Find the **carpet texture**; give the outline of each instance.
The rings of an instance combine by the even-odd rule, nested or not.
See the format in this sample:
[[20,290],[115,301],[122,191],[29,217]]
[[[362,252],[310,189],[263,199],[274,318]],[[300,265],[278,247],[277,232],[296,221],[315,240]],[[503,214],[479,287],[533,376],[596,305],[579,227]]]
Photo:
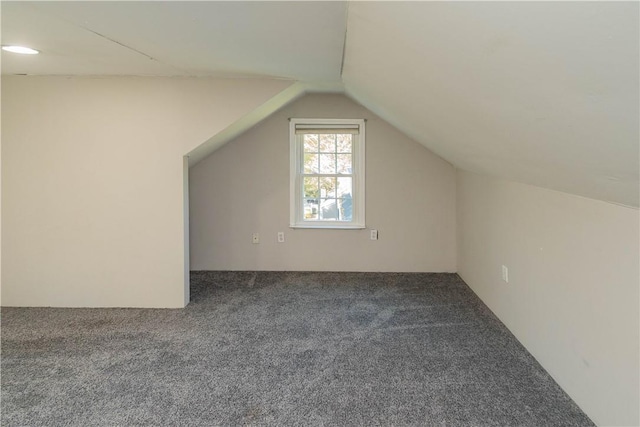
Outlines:
[[193,272],[192,277],[192,303],[183,310],[8,308],[2,309],[1,426],[232,425],[279,425],[580,426],[594,425],[456,274],[217,272]]

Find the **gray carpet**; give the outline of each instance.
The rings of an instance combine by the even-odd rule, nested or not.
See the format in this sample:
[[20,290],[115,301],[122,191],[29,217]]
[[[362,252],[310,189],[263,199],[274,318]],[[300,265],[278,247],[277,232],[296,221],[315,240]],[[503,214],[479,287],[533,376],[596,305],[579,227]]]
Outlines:
[[594,425],[461,280],[456,274],[196,272],[192,273],[192,302],[185,310],[133,309],[68,309],[8,308],[2,309],[1,426],[228,425],[279,425],[578,426]]

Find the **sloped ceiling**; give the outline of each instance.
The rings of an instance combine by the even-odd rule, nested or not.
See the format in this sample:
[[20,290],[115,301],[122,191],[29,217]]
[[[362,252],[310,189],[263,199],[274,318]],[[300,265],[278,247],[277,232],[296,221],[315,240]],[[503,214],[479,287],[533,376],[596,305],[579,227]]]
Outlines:
[[297,2],[119,1],[77,1],[12,2],[2,1],[2,44],[27,45],[42,51],[37,57],[23,56],[2,52],[2,74],[188,76],[264,76],[295,79],[310,82],[339,81],[343,51],[347,8],[345,2]]
[[[639,202],[639,3],[631,2],[349,2],[330,2],[2,2],[2,44],[26,44],[43,51],[35,57],[2,53],[2,74],[210,76],[264,76],[297,80],[302,83],[286,93],[293,99],[305,91],[340,91],[344,87],[347,94],[459,168],[593,198],[636,207]],[[214,136],[202,146],[216,148],[283,104],[282,96],[218,136]],[[210,152],[198,150],[198,158]]]
[[343,80],[348,94],[460,168],[584,196],[638,207],[639,190],[639,4],[612,2],[355,2],[350,4]]

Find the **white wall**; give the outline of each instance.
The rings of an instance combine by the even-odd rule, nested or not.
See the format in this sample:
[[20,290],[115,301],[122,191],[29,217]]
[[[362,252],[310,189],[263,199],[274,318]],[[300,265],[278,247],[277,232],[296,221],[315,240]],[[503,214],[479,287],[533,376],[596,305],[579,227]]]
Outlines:
[[[587,414],[599,425],[639,425],[639,258],[639,215],[638,210],[521,184],[458,171],[458,260],[459,274]],[[501,281],[501,264],[509,268],[509,284]]]
[[2,303],[6,306],[96,306],[181,307],[185,305],[185,253],[183,195],[183,156],[240,118],[254,110],[290,85],[288,81],[251,79],[2,77]]
[[[456,271],[455,236],[455,170],[451,165],[404,135],[369,111],[341,95],[308,95],[282,109],[245,133],[239,136],[192,168],[190,176],[191,223],[191,269],[196,270],[295,270],[332,271]],[[366,118],[366,227],[379,229],[379,241],[370,241],[369,230],[289,229],[289,117],[350,118]],[[286,243],[276,243],[277,231],[285,231]],[[254,232],[260,232],[261,244],[253,245],[251,237]]]

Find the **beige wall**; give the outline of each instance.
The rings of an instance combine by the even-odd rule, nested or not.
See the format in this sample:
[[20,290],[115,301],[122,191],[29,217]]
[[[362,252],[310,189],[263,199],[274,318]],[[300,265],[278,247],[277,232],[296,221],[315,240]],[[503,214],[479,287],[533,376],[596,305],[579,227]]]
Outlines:
[[291,84],[286,81],[249,79],[2,77],[2,304],[8,306],[97,306],[182,307],[185,303],[185,255],[183,195],[183,156],[220,131],[266,102]]
[[[341,95],[309,95],[289,105],[218,150],[191,169],[190,179],[191,219],[191,269],[196,270],[269,270],[358,271],[456,271],[455,236],[455,170],[451,165],[404,135],[370,112]],[[370,241],[368,230],[289,229],[289,117],[350,118],[366,118],[366,227],[379,229],[379,241]],[[254,245],[251,240],[253,232],[260,232],[262,243]],[[276,243],[277,231],[285,231],[286,243]]]
[[[639,402],[639,215],[638,210],[534,187],[458,171],[458,273],[591,418],[599,425],[639,425]],[[501,265],[509,268],[509,284],[501,280]]]

